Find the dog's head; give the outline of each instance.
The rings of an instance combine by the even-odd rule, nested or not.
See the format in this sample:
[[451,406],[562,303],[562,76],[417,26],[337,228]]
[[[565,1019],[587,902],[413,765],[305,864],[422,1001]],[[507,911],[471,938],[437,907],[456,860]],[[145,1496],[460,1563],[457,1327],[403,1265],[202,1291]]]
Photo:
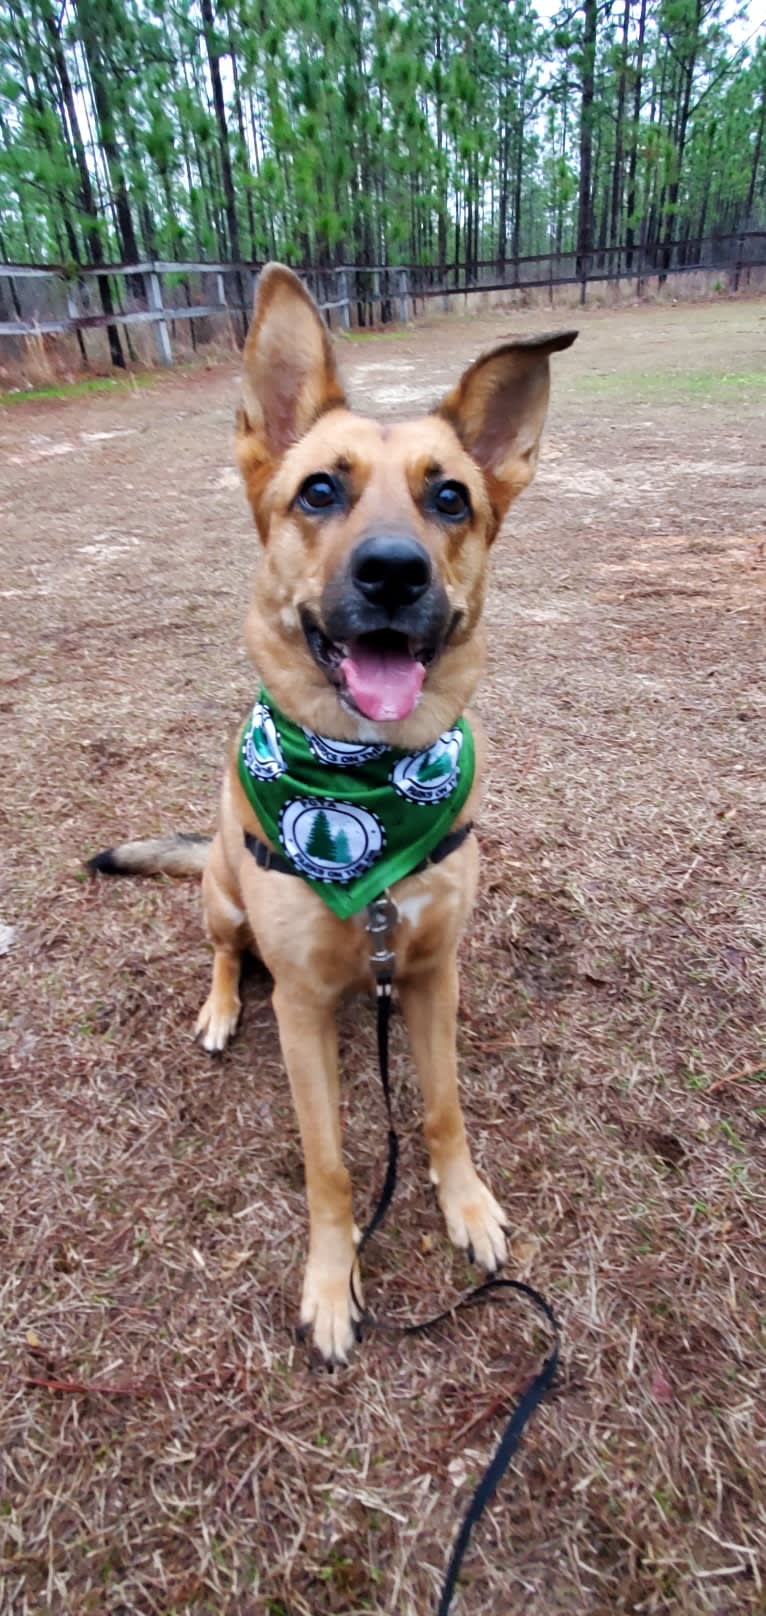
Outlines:
[[237,432],[238,459],[264,548],[248,625],[248,646],[274,700],[288,715],[324,734],[351,739],[373,735],[404,748],[427,744],[458,716],[474,691],[482,660],[479,635],[488,553],[508,506],[534,476],[549,390],[549,355],[572,344],[575,332],[507,342],[475,361],[434,411],[419,419],[386,426],[349,411],[327,332],[314,303],[296,276],[279,264],[262,272],[244,358],[243,397]]

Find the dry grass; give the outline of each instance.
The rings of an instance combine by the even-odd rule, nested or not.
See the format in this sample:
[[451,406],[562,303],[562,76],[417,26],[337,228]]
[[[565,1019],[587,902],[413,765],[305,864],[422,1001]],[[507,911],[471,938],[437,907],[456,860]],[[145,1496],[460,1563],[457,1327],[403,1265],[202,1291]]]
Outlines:
[[[13,1615],[422,1616],[431,1608],[459,1513],[496,1437],[500,1414],[540,1360],[542,1332],[515,1304],[470,1315],[426,1341],[367,1340],[345,1374],[316,1374],[292,1339],[305,1228],[299,1150],[263,976],[252,972],[239,1040],[217,1065],[190,1042],[208,973],[194,889],[169,883],[86,884],[77,858],[123,833],[209,826],[224,738],[251,694],[251,676],[237,645],[255,544],[229,464],[234,374],[220,369],[140,392],[18,409],[0,427],[5,460],[0,697],[5,741],[1,921],[18,929],[0,968],[3,1452],[0,1609]],[[461,1047],[466,1107],[477,1156],[514,1220],[514,1270],[548,1294],[563,1322],[565,1369],[474,1543],[455,1616],[741,1615],[764,1606],[763,1246],[764,1000],[764,534],[761,407],[751,372],[766,313],[757,303],[589,316],[579,346],[561,362],[546,460],[498,552],[489,615],[491,658],[480,706],[493,734],[481,903],[465,949]],[[390,1314],[432,1309],[467,1280],[428,1196],[414,1087],[400,1032],[396,1037],[403,1161],[397,1203],[367,1262],[367,1295]],[[508,322],[502,315],[343,350],[359,399],[414,409]],[[374,1074],[372,1016],[349,1006],[343,1025],[347,1146],[362,1216],[379,1182],[385,1127]]]

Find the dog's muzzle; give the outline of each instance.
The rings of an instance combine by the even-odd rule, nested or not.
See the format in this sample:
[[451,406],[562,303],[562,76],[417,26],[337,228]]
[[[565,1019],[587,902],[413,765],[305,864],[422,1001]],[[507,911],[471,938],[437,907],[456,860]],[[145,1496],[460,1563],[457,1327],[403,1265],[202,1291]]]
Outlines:
[[314,660],[338,688],[343,706],[376,721],[404,720],[417,705],[428,668],[441,650],[454,623],[447,595],[426,549],[411,534],[369,534],[360,540],[326,587],[321,601],[321,621],[309,610],[302,613],[304,633]]

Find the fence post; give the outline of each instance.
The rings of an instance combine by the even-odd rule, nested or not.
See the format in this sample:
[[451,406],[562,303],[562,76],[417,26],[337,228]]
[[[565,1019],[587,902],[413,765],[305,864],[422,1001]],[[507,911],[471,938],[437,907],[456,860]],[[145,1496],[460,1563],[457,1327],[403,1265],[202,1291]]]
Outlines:
[[[66,287],[66,297],[68,318],[73,321],[77,321],[80,314],[80,308],[78,296],[78,285],[67,280]],[[88,364],[88,357],[84,334],[81,328],[76,327],[76,334],[79,351],[84,365]],[[14,301],[17,301],[14,292]]]
[[346,268],[341,268],[336,271],[336,278],[337,300],[341,302],[340,316],[343,330],[349,330],[351,325],[351,317],[348,287],[348,273]]
[[216,290],[217,299],[223,310],[226,309],[227,305],[225,286],[225,281],[223,273],[217,272],[215,276]]
[[148,305],[150,310],[162,316],[154,324],[155,337],[158,357],[161,364],[172,364],[172,350],[168,326],[164,318],[164,310],[160,274],[153,268],[148,275]]
[[739,289],[740,279],[742,274],[745,244],[744,236],[741,233],[737,241],[737,255],[734,272],[733,283],[733,291],[736,293]]
[[398,273],[399,305],[400,319],[405,324],[409,322],[409,282],[408,271],[405,269],[400,269]]

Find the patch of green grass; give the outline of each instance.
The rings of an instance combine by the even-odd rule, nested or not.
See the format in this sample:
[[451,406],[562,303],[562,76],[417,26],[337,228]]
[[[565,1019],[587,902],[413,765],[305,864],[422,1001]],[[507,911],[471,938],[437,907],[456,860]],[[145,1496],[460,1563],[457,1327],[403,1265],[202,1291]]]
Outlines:
[[0,393],[0,407],[17,405],[36,400],[80,398],[92,393],[107,391],[123,391],[151,385],[170,372],[148,371],[132,373],[120,378],[101,376],[91,377],[70,383],[64,383],[35,388],[14,390]]
[[410,334],[406,328],[396,328],[398,329],[350,330],[344,333],[345,337],[352,342],[362,342],[378,340],[400,340]]
[[639,370],[622,370],[582,376],[568,384],[575,390],[590,394],[625,394],[637,399],[673,402],[698,399],[714,402],[729,399],[735,393],[756,396],[766,394],[766,371],[719,372],[707,370],[683,371],[670,371],[658,369],[653,371]]
[[654,1490],[653,1495],[656,1502],[661,1513],[666,1520],[670,1518],[674,1507],[673,1500],[668,1490],[658,1486]]
[[721,1132],[727,1140],[735,1149],[742,1150],[742,1142],[735,1130],[726,1119],[721,1119],[720,1124],[720,1128]]

